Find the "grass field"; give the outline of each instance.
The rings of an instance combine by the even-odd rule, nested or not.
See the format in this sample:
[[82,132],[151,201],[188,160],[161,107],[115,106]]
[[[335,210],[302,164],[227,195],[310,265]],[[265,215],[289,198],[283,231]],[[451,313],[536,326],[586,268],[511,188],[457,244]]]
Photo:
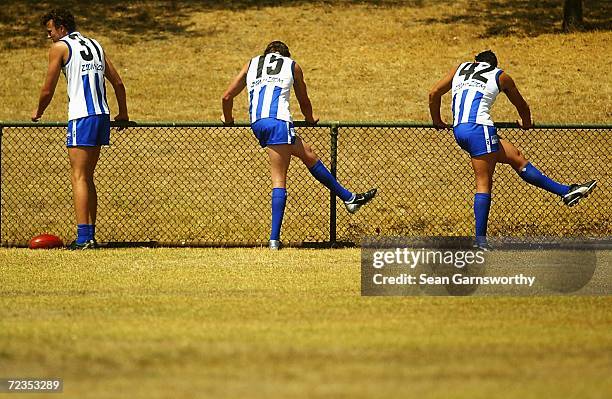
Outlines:
[[612,353],[610,297],[547,297],[525,298],[477,297],[449,298],[419,297],[359,297],[359,250],[288,250],[274,253],[261,249],[134,249],[78,253],[0,249],[0,343],[0,376],[56,376],[64,378],[64,398],[250,397],[335,398],[606,398],[611,390],[610,364]]
[[[215,2],[208,1],[148,2],[110,2],[104,7],[94,6],[96,2],[68,0],[62,4],[72,7],[80,18],[81,32],[99,39],[126,82],[131,117],[136,120],[218,120],[221,113],[221,95],[234,76],[251,57],[260,53],[270,40],[283,39],[304,70],[315,112],[323,120],[429,120],[427,97],[429,89],[454,66],[473,57],[479,51],[490,47],[498,53],[500,64],[516,81],[532,108],[535,122],[575,123],[612,121],[612,88],[607,77],[612,67],[612,60],[604,55],[612,49],[611,8],[609,1],[597,0],[586,2],[584,14],[590,29],[580,33],[560,34],[562,1],[485,0],[476,4],[470,1],[430,0],[359,2],[343,1],[296,1],[282,3],[261,1]],[[37,24],[37,15],[47,9],[46,3],[30,1],[9,1],[0,13],[1,36],[4,48],[0,57],[2,97],[0,104],[0,120],[28,120],[37,102],[39,91],[45,76],[49,42]],[[66,120],[65,85],[60,81],[55,98],[43,120]],[[494,107],[495,120],[515,121],[516,113],[504,97]],[[242,120],[248,119],[245,94],[236,100],[236,118]],[[450,99],[445,97],[443,109],[448,120]],[[110,93],[111,109],[118,110]]]

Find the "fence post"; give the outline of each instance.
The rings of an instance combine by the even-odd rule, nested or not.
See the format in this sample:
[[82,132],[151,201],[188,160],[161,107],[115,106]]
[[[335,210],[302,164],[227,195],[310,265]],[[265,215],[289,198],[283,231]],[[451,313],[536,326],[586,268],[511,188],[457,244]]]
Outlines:
[[[333,122],[330,127],[330,172],[336,179],[337,175],[337,156],[338,134],[338,122]],[[336,217],[337,213],[336,204],[336,197],[333,192],[330,191],[330,209],[329,234],[330,246],[335,246],[337,237],[337,232]]]
[[0,125],[0,247],[2,247],[2,176],[3,178],[2,171],[2,143],[3,127],[4,126]]

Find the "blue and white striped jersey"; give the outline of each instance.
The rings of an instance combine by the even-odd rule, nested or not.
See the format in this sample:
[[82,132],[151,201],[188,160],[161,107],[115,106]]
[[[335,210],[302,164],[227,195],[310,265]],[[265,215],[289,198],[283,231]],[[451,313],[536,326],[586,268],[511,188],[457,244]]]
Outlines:
[[68,107],[69,121],[93,115],[109,114],[109,109],[106,98],[105,80],[104,76],[106,63],[103,50],[99,43],[93,39],[83,36],[78,32],[73,32],[59,40],[68,45],[70,51],[68,60],[62,69],[67,81]]
[[458,68],[452,80],[452,98],[453,126],[456,126],[462,123],[475,123],[483,125],[493,126],[494,124],[490,114],[490,110],[500,90],[499,85],[499,77],[503,71],[486,63],[480,62],[467,62],[461,64]]
[[294,60],[276,53],[271,53],[255,57],[250,62],[246,79],[249,98],[249,112],[251,124],[262,118],[274,118],[285,121],[292,122],[292,118],[289,105],[290,90],[294,80],[293,71]]

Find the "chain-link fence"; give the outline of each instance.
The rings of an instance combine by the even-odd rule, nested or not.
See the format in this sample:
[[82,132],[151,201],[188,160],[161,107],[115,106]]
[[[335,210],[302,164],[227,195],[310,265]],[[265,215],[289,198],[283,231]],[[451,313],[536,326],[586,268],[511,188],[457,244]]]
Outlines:
[[[104,146],[96,172],[98,195],[97,239],[101,242],[170,245],[257,245],[266,243],[269,234],[271,185],[267,155],[258,145],[247,125],[226,127],[213,123],[142,123],[119,131],[113,128],[110,148]],[[354,215],[347,214],[341,200],[331,199],[328,191],[313,178],[299,160],[295,159],[290,167],[288,181],[288,199],[282,234],[283,241],[295,245],[310,243],[359,242],[362,236],[421,235],[472,235],[474,221],[472,210],[474,180],[468,156],[455,143],[451,131],[437,131],[429,125],[398,123],[348,123],[338,122],[309,127],[297,124],[297,133],[314,148],[323,161],[349,190],[360,192],[378,186],[379,193],[375,200]],[[598,185],[591,197],[572,208],[564,207],[559,197],[525,184],[508,165],[498,165],[494,181],[493,201],[489,221],[489,235],[609,236],[612,230],[610,222],[610,171],[612,144],[612,126],[543,126],[527,131],[508,125],[499,125],[498,134],[516,144],[534,165],[552,178],[566,184],[598,179]],[[3,123],[1,134],[1,188],[0,241],[3,246],[25,245],[32,236],[45,232],[55,234],[70,242],[75,233],[69,165],[64,144],[66,124]]]

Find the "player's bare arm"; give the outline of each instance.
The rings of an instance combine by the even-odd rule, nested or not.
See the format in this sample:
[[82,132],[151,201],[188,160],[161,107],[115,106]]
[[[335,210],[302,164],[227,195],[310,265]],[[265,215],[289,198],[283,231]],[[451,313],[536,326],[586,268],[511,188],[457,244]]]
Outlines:
[[111,84],[114,90],[118,105],[119,109],[118,114],[114,118],[114,120],[119,121],[128,121],[129,119],[126,96],[126,90],[122,80],[120,76],[115,68],[109,58],[105,54],[105,76]]
[[450,126],[443,121],[441,117],[440,106],[441,108],[441,99],[444,94],[451,90],[453,76],[455,75],[458,67],[454,67],[448,74],[435,84],[429,93],[429,105],[432,122],[435,127],[440,129],[449,128]]
[[222,106],[223,114],[221,120],[226,125],[231,125],[234,123],[233,112],[233,100],[246,86],[246,78],[249,66],[249,63],[246,63],[238,74],[230,84],[224,93],[222,99]]
[[500,88],[507,96],[511,102],[516,108],[521,118],[522,122],[519,122],[519,126],[524,129],[528,129],[532,127],[531,113],[528,104],[522,96],[513,80],[507,73],[503,72],[499,78]]
[[296,63],[294,63],[294,82],[293,86],[296,97],[300,106],[301,111],[305,118],[306,122],[313,124],[316,124],[320,119],[313,117],[313,112],[312,105],[307,92],[307,87],[304,78],[303,72],[300,66]]
[[38,107],[33,112],[31,118],[32,121],[36,122],[43,116],[44,112],[50,103],[53,97],[58,81],[62,66],[69,56],[68,46],[62,42],[56,42],[52,44],[49,53],[49,62],[46,77],[40,93]]

